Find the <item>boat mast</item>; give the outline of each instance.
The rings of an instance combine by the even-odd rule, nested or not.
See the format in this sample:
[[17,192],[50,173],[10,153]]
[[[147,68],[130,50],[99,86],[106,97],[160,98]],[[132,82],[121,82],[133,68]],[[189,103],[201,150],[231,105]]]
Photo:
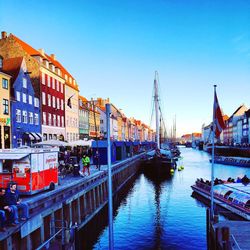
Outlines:
[[158,74],[156,70],[155,72],[154,87],[154,100],[155,104],[156,118],[156,139],[157,149],[160,149],[159,127],[159,104],[158,87],[157,78]]

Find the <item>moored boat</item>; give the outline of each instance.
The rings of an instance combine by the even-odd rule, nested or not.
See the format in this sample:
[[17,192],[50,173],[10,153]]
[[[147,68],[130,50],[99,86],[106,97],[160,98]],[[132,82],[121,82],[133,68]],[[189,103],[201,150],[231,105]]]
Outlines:
[[[219,164],[230,165],[238,166],[243,167],[250,167],[250,158],[237,157],[233,157],[229,156],[231,157],[221,156],[218,156],[214,157],[214,162]],[[211,163],[211,160],[210,161]]]
[[[156,70],[155,74],[154,85],[154,102],[156,129],[156,148],[155,150],[148,153],[144,162],[145,163],[145,167],[147,167],[158,173],[162,174],[163,173],[170,173],[172,167],[176,167],[176,163],[173,157],[179,155],[179,153],[176,148],[174,152],[172,152],[170,147],[168,146],[170,145],[164,145],[164,143],[160,144],[160,120],[164,120],[163,119],[160,106],[158,88],[158,74]],[[160,119],[160,114],[158,113],[161,113],[161,117]]]
[[[230,211],[247,220],[250,220],[250,185],[245,185],[242,183],[225,183],[221,184],[214,185],[213,191],[214,197],[214,202],[218,205]],[[204,181],[201,179],[197,179],[196,184],[191,186],[194,192],[209,200],[211,199],[211,185],[209,181]]]

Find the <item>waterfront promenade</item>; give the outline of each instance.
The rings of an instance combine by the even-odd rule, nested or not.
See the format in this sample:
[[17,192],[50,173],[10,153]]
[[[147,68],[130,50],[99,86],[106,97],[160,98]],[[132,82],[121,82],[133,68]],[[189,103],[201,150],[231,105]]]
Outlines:
[[[60,245],[68,244],[71,241],[69,236],[73,225],[77,224],[78,230],[88,222],[107,204],[108,191],[107,178],[107,166],[102,166],[100,171],[96,170],[95,166],[91,166],[91,175],[86,177],[75,177],[67,176],[60,180],[60,184],[54,191],[46,191],[23,199],[29,205],[30,219],[14,227],[9,227],[7,231],[0,234],[0,249],[20,249],[33,249],[38,247],[43,243],[48,240],[61,230],[60,237]],[[138,171],[141,157],[145,154],[145,152],[116,163],[112,164],[112,170],[113,192],[117,191]]]

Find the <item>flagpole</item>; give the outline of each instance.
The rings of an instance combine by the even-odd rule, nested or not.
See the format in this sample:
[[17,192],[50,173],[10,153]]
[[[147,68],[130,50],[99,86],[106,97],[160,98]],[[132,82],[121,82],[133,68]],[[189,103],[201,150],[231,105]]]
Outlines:
[[110,116],[111,112],[110,105],[108,102],[105,106],[106,106],[106,110],[107,134],[107,151],[108,179],[108,208],[109,228],[109,250],[113,250],[114,248],[114,244],[113,225],[113,211],[112,192],[112,171],[111,154],[111,150],[110,131]]
[[214,143],[215,139],[215,99],[216,89],[217,85],[214,85],[214,101],[213,110],[213,114],[212,137],[212,160],[211,177],[211,217],[213,220],[214,216],[214,191],[213,193],[214,187],[214,157],[215,147]]

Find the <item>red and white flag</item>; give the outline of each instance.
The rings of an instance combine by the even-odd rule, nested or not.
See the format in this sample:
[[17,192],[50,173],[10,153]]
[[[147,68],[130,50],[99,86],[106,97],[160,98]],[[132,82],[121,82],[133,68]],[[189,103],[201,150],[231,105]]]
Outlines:
[[217,139],[220,135],[220,134],[226,126],[225,125],[222,114],[219,104],[216,92],[216,90],[215,89],[214,96],[214,115],[215,131],[215,136]]

